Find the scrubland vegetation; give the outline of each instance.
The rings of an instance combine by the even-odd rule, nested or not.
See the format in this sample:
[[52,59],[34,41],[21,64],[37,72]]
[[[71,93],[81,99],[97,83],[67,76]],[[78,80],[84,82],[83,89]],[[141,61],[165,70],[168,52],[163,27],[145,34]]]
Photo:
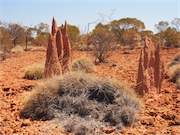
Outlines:
[[[124,52],[127,45],[131,50],[139,46],[143,45],[142,39],[145,37],[149,37],[152,38],[153,42],[161,44],[165,47],[180,47],[180,41],[179,36],[180,38],[179,25],[180,19],[176,18],[170,22],[165,21],[161,21],[155,25],[157,32],[156,34],[149,30],[145,30],[145,26],[142,21],[135,18],[120,18],[122,19],[112,21],[107,24],[104,24],[100,21],[96,26],[91,32],[85,33],[80,33],[79,28],[73,25],[68,24],[68,34],[72,47],[77,50],[94,50],[93,56],[100,62],[104,62],[111,54],[108,50],[113,50],[119,48],[120,46],[124,48]],[[11,23],[1,22],[0,27],[1,34],[0,35],[1,40],[0,41],[0,50],[4,52],[10,52],[11,49],[18,45],[23,46],[24,50],[28,50],[28,46],[34,45],[37,46],[43,46],[47,45],[49,29],[49,25],[45,24],[46,23],[41,23],[33,27],[24,26],[15,23]]]
[[[64,129],[68,132],[75,132],[73,133],[86,132],[82,134],[97,133],[101,127],[106,127],[111,126],[115,129],[120,129],[125,126],[131,125],[136,123],[138,116],[139,112],[142,107],[142,102],[130,88],[124,84],[122,82],[99,77],[94,77],[81,72],[74,72],[70,73],[67,73],[62,76],[56,76],[52,78],[45,81],[39,85],[36,86],[32,94],[28,98],[26,102],[24,107],[21,112],[21,118],[41,119],[46,120],[54,118],[58,118],[63,124]],[[84,121],[89,122],[87,127],[84,125]],[[80,130],[85,127],[85,132]]]
[[[118,20],[114,20],[107,24],[98,23],[95,28],[91,32],[80,34],[78,27],[68,24],[68,35],[73,51],[87,51],[95,59],[86,59],[85,57],[73,59],[72,68],[72,72],[63,72],[59,75],[45,78],[44,74],[45,68],[45,64],[35,64],[29,63],[23,65],[30,65],[27,67],[19,66],[18,73],[23,71],[23,77],[19,76],[17,78],[23,82],[29,82],[35,79],[37,84],[33,86],[29,93],[25,93],[25,102],[16,103],[22,105],[16,111],[16,121],[20,116],[20,120],[29,119],[32,121],[44,121],[56,119],[59,125],[67,134],[72,133],[76,135],[102,134],[102,130],[110,128],[113,132],[118,133],[125,127],[132,127],[138,124],[139,128],[145,126],[145,128],[153,127],[157,123],[156,119],[161,120],[160,122],[163,123],[165,118],[168,121],[165,126],[179,125],[178,117],[174,114],[164,114],[163,110],[161,110],[161,105],[168,106],[167,103],[173,99],[172,103],[179,103],[178,97],[175,100],[174,96],[171,91],[165,88],[161,92],[161,94],[168,93],[172,94],[167,100],[160,102],[159,98],[142,99],[136,94],[134,89],[136,84],[131,87],[130,83],[125,83],[121,80],[116,80],[111,76],[111,71],[108,72],[111,77],[109,78],[104,75],[108,70],[112,70],[116,74],[124,76],[124,80],[128,78],[132,82],[132,76],[137,77],[136,73],[138,64],[130,65],[132,59],[134,63],[138,63],[138,55],[140,54],[126,58],[126,54],[130,54],[128,51],[135,49],[140,51],[144,44],[144,38],[147,37],[151,38],[154,44],[160,44],[160,47],[167,50],[173,48],[180,47],[180,36],[179,25],[180,19],[176,18],[170,22],[162,21],[155,25],[158,32],[155,34],[149,30],[145,30],[145,26],[143,22],[135,18],[123,18]],[[34,53],[45,54],[49,36],[49,27],[46,23],[41,23],[33,27],[27,27],[10,23],[6,25],[3,21],[0,26],[0,60],[5,60],[7,55],[21,52],[33,55]],[[177,53],[166,66],[166,73],[169,83],[176,83],[179,90],[180,88],[180,53]],[[3,95],[5,97],[17,95],[28,88],[32,86],[23,86],[18,89],[18,94],[14,93],[15,89],[9,87],[3,88],[3,92],[8,92]],[[123,51],[121,57],[125,60],[121,62],[121,58],[116,57],[110,65],[107,60],[112,57],[114,52],[121,54],[115,51],[119,49],[119,50]],[[96,66],[101,66],[104,64],[109,66],[101,73],[102,67],[96,73]],[[9,106],[13,110],[14,103],[11,102]],[[138,116],[140,115],[146,116],[143,120]],[[125,68],[123,62],[128,63]],[[5,117],[2,121],[9,121]],[[173,106],[175,111],[178,106]],[[8,65],[7,61],[1,61]],[[2,75],[7,75],[6,73],[2,72]],[[97,65],[94,65],[98,63],[104,63]],[[9,71],[9,74],[15,75]],[[56,60],[60,60],[58,56]],[[125,69],[129,68],[129,72]],[[44,59],[40,62],[45,62]],[[105,77],[100,77],[101,74]],[[6,83],[1,86],[6,86]],[[142,133],[146,132],[138,132]]]

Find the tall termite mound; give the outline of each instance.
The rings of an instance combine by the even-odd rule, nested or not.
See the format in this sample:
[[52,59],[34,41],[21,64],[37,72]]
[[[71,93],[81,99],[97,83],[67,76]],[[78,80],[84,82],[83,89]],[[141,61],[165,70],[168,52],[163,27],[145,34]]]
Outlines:
[[63,42],[64,52],[63,59],[62,64],[63,62],[63,73],[67,72],[72,70],[71,61],[71,47],[67,34],[67,24],[65,21],[65,25],[62,25],[61,30]]
[[45,69],[45,73],[44,71],[45,77],[50,77],[54,75],[61,75],[61,74],[66,72],[71,71],[72,68],[71,63],[71,48],[69,40],[67,34],[67,25],[66,21],[64,26],[63,24],[61,28],[59,31],[55,20],[53,17],[52,24],[52,30],[50,36],[49,34],[49,39],[48,44],[46,56]]
[[144,48],[141,52],[139,61],[138,76],[136,90],[138,94],[143,96],[146,95],[159,94],[161,89],[161,84],[163,80],[164,67],[160,55],[160,50],[159,45],[155,46],[149,38],[145,38],[145,44]]

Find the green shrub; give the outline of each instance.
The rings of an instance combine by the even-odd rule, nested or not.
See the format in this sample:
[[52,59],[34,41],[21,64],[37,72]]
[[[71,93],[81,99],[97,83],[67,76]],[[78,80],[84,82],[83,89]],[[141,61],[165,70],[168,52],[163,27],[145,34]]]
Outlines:
[[73,71],[82,71],[86,73],[90,73],[95,71],[95,65],[89,60],[85,58],[81,58],[79,59],[74,61],[72,64]]
[[33,65],[26,67],[25,72],[25,78],[31,80],[42,79],[44,77],[44,73],[45,65],[43,64],[33,64]]
[[26,101],[24,107],[21,111],[20,116],[21,118],[42,119],[46,120],[54,118],[58,118],[61,122],[62,127],[68,132],[72,132],[76,134],[88,134],[90,133],[97,134],[98,131],[93,129],[100,129],[104,127],[111,126],[116,129],[120,129],[124,126],[128,126],[134,124],[138,118],[137,117],[142,106],[142,102],[140,100],[132,90],[119,81],[109,80],[105,78],[98,77],[94,77],[83,73],[77,72],[70,72],[60,76],[56,76],[53,78],[47,80],[35,87],[34,91],[29,97]]

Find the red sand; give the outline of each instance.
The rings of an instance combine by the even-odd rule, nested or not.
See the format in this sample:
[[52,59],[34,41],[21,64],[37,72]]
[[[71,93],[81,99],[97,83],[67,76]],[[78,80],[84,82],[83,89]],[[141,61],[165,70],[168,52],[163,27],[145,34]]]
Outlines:
[[[35,63],[41,63],[45,62],[45,52],[23,52],[21,53],[12,54],[4,61],[0,61],[0,135],[3,134],[9,135],[10,134],[14,134],[18,135],[23,134],[53,135],[60,134],[65,134],[57,126],[56,121],[31,121],[28,119],[24,120],[19,118],[19,112],[23,105],[23,102],[28,95],[32,91],[31,86],[35,85],[43,80],[37,80],[35,81],[31,80],[23,79],[25,67],[31,65]],[[176,85],[172,83],[165,79],[162,84],[162,92],[159,96],[148,99],[145,100],[145,107],[140,115],[138,123],[133,127],[124,128],[119,134],[140,135],[165,135],[169,134],[174,135],[178,135],[180,132],[180,90],[177,90]],[[134,51],[128,51],[132,54],[122,54],[122,51],[118,50],[109,58],[107,63],[103,63],[96,66],[97,70],[93,74],[97,76],[104,76],[121,80],[127,81],[129,85],[132,85],[132,88],[135,88],[137,77],[138,63],[140,50]],[[162,56],[165,66],[171,60],[175,53],[179,52],[179,49],[172,49],[168,50],[162,50]],[[81,57],[88,57],[93,60],[91,55],[86,52],[76,52],[72,52],[73,59]]]

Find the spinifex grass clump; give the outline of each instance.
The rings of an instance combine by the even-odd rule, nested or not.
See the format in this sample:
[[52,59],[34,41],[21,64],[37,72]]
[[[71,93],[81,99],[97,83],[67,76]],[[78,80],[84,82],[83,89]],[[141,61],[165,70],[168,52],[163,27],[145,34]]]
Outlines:
[[178,53],[173,57],[173,61],[170,62],[167,66],[167,75],[170,79],[170,81],[176,83],[177,84],[177,88],[180,89],[180,53]]
[[33,64],[33,65],[26,67],[25,72],[25,76],[23,76],[27,79],[31,80],[42,79],[44,77],[44,73],[45,65],[43,64]]
[[72,67],[73,71],[82,71],[86,73],[91,73],[95,71],[95,65],[89,60],[85,58],[81,58],[76,60],[72,63]]
[[[135,123],[140,110],[142,105],[139,99],[132,90],[121,83],[122,82],[109,80],[105,78],[95,77],[85,74],[77,72],[70,72],[61,76],[57,76],[51,79],[47,80],[43,83],[39,85],[34,89],[34,93],[31,94],[27,100],[24,107],[19,115],[23,118],[40,119],[48,120],[49,119],[56,118],[60,120],[61,126],[68,132],[72,132],[78,134],[82,134],[97,133],[101,129],[105,127],[111,127],[115,129],[120,129],[124,126],[127,126]],[[83,124],[87,122],[89,124]]]

